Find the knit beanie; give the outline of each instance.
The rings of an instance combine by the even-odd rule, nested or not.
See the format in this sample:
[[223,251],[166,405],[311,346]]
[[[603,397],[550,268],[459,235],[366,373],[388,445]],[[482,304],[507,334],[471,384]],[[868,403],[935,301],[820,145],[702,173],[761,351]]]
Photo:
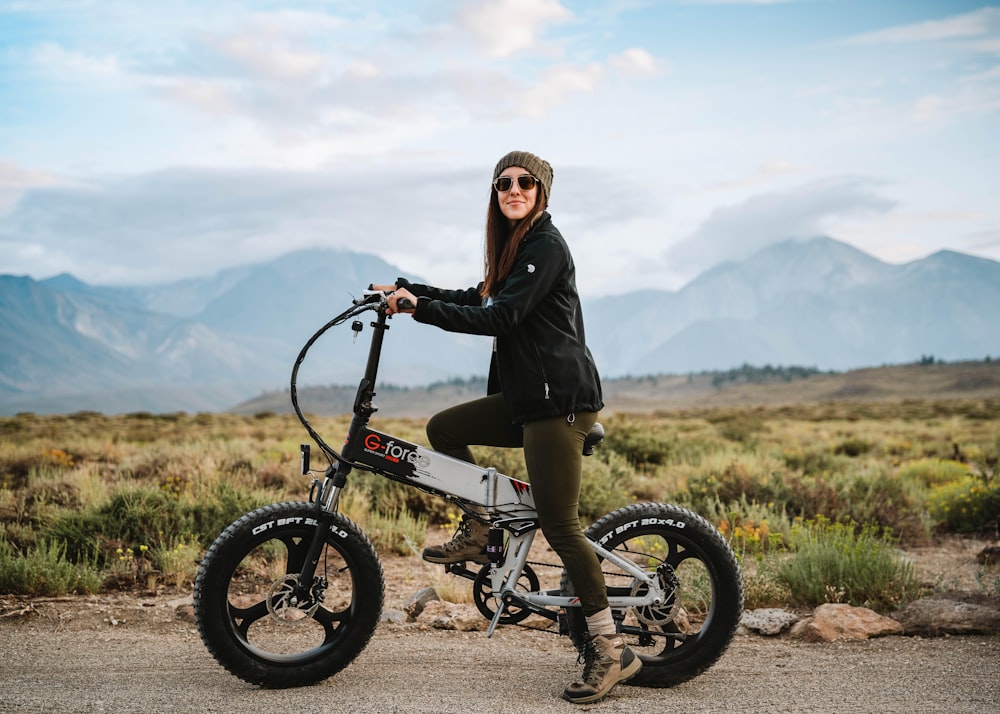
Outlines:
[[529,152],[521,151],[512,151],[500,159],[496,166],[493,176],[494,180],[506,169],[513,166],[523,168],[541,182],[545,192],[546,202],[551,198],[551,189],[553,177],[553,168],[548,162]]

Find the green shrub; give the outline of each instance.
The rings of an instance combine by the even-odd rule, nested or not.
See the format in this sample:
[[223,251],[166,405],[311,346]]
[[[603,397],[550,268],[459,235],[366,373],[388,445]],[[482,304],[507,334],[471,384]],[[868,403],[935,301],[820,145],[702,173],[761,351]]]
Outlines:
[[991,525],[995,528],[1000,518],[1000,481],[965,476],[959,480],[936,487],[931,492],[927,500],[928,511],[938,527],[947,531],[961,533],[975,533]]
[[805,474],[812,475],[837,472],[845,468],[845,457],[841,455],[836,455],[825,449],[788,447],[782,452],[782,456],[788,468],[793,471],[800,471]]
[[902,540],[909,543],[916,543],[926,541],[929,529],[924,514],[922,499],[912,483],[876,468],[872,471],[852,474],[841,492],[843,506],[839,512],[824,514],[834,520],[872,523],[884,529],[890,529]]
[[579,509],[581,517],[584,521],[593,521],[615,509],[629,504],[634,501],[631,495],[631,484],[635,474],[625,459],[613,451],[605,451],[584,459],[583,464]]
[[899,467],[898,473],[899,479],[911,480],[927,488],[934,487],[961,480],[969,474],[969,469],[967,465],[956,461],[931,458],[933,459],[920,459],[908,462]]
[[744,556],[752,556],[786,547],[792,531],[792,522],[780,506],[749,501],[745,495],[738,499],[727,503],[716,500],[712,507],[701,514],[716,526],[727,539],[735,552]]
[[780,567],[784,557],[773,552],[767,554],[759,553],[751,557],[741,556],[740,560],[744,583],[744,608],[749,609],[779,607],[785,607],[792,599],[792,594],[788,585],[780,576]]
[[761,418],[755,414],[747,413],[728,415],[713,422],[720,436],[730,441],[751,445],[754,443],[756,437],[759,433],[767,430],[767,426]]
[[858,438],[849,438],[837,444],[834,448],[833,453],[837,455],[844,455],[853,458],[863,455],[872,450],[873,444],[865,440]]
[[427,518],[423,516],[415,516],[407,510],[402,510],[395,513],[387,514],[370,513],[363,523],[359,524],[379,552],[391,552],[400,555],[412,555],[420,552],[424,543],[428,524]]
[[858,527],[852,523],[832,523],[824,518],[794,526],[791,541],[793,555],[781,563],[779,571],[781,580],[788,585],[794,602],[810,607],[829,602],[841,602],[885,612],[894,610],[918,596],[920,587],[911,564],[899,555],[890,533],[873,525]]
[[604,441],[600,449],[613,451],[623,457],[628,463],[637,468],[666,464],[671,461],[678,447],[678,439],[675,434],[665,433],[648,422],[641,422],[630,419],[618,418],[609,422]]
[[0,593],[33,596],[60,596],[70,594],[92,594],[100,588],[102,578],[99,571],[92,562],[74,564],[67,560],[64,546],[54,541],[43,542],[29,549],[23,554],[19,554],[4,540],[0,540]]
[[756,470],[745,460],[733,459],[721,469],[710,468],[704,473],[689,478],[684,494],[678,496],[697,512],[703,514],[710,512],[715,506],[716,501],[727,504],[744,499],[748,502],[763,503],[783,503],[786,498],[786,487],[782,474],[772,471],[770,462],[755,461]]

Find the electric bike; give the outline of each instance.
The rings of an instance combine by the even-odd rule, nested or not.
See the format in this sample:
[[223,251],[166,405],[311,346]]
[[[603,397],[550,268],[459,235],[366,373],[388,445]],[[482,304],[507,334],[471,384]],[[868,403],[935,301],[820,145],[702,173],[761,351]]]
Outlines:
[[[316,332],[303,347],[292,370],[290,394],[296,416],[329,463],[322,478],[314,478],[308,501],[271,504],[240,517],[220,534],[202,559],[193,592],[196,623],[204,644],[219,663],[238,678],[269,688],[311,685],[342,671],[366,647],[380,620],[384,596],[384,573],[378,556],[366,534],[338,510],[338,503],[354,469],[368,471],[449,500],[468,515],[489,523],[487,564],[456,563],[445,566],[448,572],[472,581],[474,603],[488,621],[487,637],[499,626],[518,625],[533,614],[551,620],[550,630],[569,637],[580,652],[587,638],[585,619],[565,570],[558,588],[542,589],[528,553],[540,527],[529,483],[448,456],[371,428],[377,375],[384,338],[390,327],[386,294],[370,290]],[[637,503],[612,511],[589,526],[584,533],[601,562],[616,628],[642,660],[643,668],[629,683],[634,686],[670,687],[702,673],[719,659],[735,634],[743,607],[743,582],[737,560],[724,537],[705,518],[673,504]],[[355,396],[352,420],[342,449],[336,451],[318,434],[300,409],[296,387],[298,371],[312,345],[331,328],[351,320],[355,339],[365,326],[357,317],[374,312],[366,367]],[[605,432],[598,422],[587,437],[583,452],[589,456]],[[301,446],[302,474],[310,475],[310,444]]]

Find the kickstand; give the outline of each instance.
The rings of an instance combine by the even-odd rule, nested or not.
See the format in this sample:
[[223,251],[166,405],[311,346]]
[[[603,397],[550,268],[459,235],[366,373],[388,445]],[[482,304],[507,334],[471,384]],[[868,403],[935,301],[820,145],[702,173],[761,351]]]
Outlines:
[[500,619],[503,615],[508,604],[507,598],[503,597],[498,598],[499,604],[497,610],[494,615],[488,628],[486,635],[489,638],[491,638],[498,624]]

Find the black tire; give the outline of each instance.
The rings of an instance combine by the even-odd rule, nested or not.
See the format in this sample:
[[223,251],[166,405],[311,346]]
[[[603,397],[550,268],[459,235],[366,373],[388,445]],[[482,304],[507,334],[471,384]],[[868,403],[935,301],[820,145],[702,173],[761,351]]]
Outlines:
[[[662,606],[614,612],[628,644],[641,658],[644,668],[628,682],[632,685],[659,688],[674,686],[701,674],[716,662],[728,646],[738,626],[743,606],[743,581],[737,561],[730,547],[718,530],[702,517],[687,510],[670,504],[640,503],[621,508],[601,518],[585,531],[589,538],[633,562],[642,562],[646,572],[657,572],[669,598]],[[609,594],[628,594],[633,591],[634,579],[609,562],[601,560]],[[586,640],[586,623],[580,608],[568,608],[567,615],[570,638],[580,652]],[[565,570],[561,581],[564,594],[574,592]]]
[[276,689],[314,684],[345,668],[367,645],[380,619],[384,595],[384,578],[380,562],[370,541],[353,522],[336,513],[317,566],[313,597],[296,605],[287,597],[317,526],[316,505],[300,502],[271,504],[245,515],[225,529],[208,550],[198,572],[193,593],[197,627],[206,646],[220,664],[243,681]]

